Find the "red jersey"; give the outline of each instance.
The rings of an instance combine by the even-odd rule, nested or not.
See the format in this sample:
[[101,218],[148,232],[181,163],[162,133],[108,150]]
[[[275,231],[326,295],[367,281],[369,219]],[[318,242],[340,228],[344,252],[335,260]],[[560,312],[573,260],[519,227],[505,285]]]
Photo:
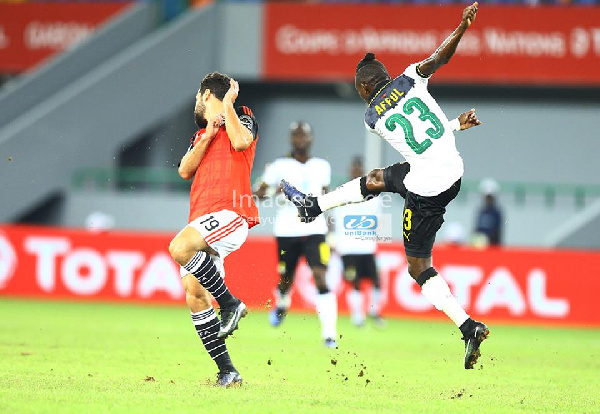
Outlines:
[[[250,175],[254,160],[257,140],[258,125],[250,109],[246,107],[239,107],[235,109],[243,126],[247,127],[252,133],[254,140],[248,148],[238,152],[232,146],[224,124],[222,125],[209,145],[203,158],[196,171],[191,188],[189,222],[203,215],[225,209],[236,212],[248,222],[249,228],[259,224],[258,210],[253,198],[251,187]],[[205,131],[204,127],[195,133],[190,150],[197,142]]]

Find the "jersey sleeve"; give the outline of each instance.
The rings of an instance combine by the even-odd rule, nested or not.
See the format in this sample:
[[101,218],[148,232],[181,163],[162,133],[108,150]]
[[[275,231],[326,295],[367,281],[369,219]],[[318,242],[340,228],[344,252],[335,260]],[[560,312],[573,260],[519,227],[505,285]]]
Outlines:
[[323,159],[322,176],[323,178],[322,187],[329,187],[331,183],[331,167],[328,161],[324,160]]
[[[186,154],[190,152],[194,147],[194,146],[198,140],[201,136],[204,130],[201,130],[194,133],[190,139],[190,144],[186,152]],[[181,159],[177,165],[177,168],[179,168],[181,164]]]
[[429,80],[431,76],[427,77],[421,75],[417,68],[420,62],[419,63],[415,63],[408,66],[403,73],[405,75],[415,80],[415,83],[418,84],[426,86],[428,85],[428,80]]
[[202,136],[206,130],[204,129],[200,129],[202,130],[199,130],[195,133],[192,136],[190,140],[190,145],[187,151],[187,152],[191,151],[196,144],[202,137]]
[[191,137],[190,142],[190,144],[186,152],[186,154],[192,150],[195,144],[196,138],[196,134],[195,134]]
[[271,187],[277,187],[281,181],[278,169],[279,164],[276,159],[275,161],[267,165],[265,169],[264,173],[262,177],[262,181],[266,184]]
[[258,133],[258,123],[255,118],[252,112],[248,107],[244,106],[240,106],[235,109],[239,119],[242,125],[246,127],[251,133],[255,141]]
[[451,125],[452,130],[456,132],[461,130],[461,126],[458,117],[449,121],[450,127]]

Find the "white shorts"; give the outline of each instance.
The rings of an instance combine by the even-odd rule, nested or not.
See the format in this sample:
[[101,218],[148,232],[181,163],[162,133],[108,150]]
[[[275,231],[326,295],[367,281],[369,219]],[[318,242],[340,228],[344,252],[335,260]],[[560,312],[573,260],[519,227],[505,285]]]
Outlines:
[[[211,258],[221,273],[223,278],[225,274],[223,261],[226,256],[240,248],[247,238],[248,232],[248,225],[245,219],[233,211],[227,210],[222,210],[217,212],[204,215],[197,218],[187,225],[198,231],[202,236],[207,244],[218,253],[218,256],[211,255]],[[180,272],[182,278],[190,272],[180,266]]]

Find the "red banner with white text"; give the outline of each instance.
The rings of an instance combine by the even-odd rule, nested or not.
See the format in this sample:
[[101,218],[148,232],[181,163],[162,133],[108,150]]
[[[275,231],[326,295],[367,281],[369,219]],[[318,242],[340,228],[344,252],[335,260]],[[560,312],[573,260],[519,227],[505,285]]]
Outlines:
[[[180,283],[179,269],[168,254],[169,241],[173,235],[117,232],[96,234],[85,231],[21,226],[0,227],[0,295],[63,299],[185,304],[184,293]],[[475,318],[531,323],[600,326],[600,314],[597,310],[597,293],[600,289],[600,280],[596,274],[600,264],[600,252],[541,250],[479,250],[456,248],[437,248],[434,252],[434,265],[447,281],[463,307]],[[226,258],[226,281],[231,290],[253,308],[267,309],[272,305],[273,291],[278,280],[276,248],[273,238],[249,238],[241,249]],[[444,315],[434,309],[420,293],[419,286],[409,277],[401,243],[379,245],[377,257],[382,283],[383,315],[440,317]],[[309,269],[302,262],[298,269],[292,295],[293,308],[299,310],[313,310],[316,291]],[[332,290],[337,293],[340,312],[346,312],[348,287],[342,280],[340,259],[334,256],[330,264],[328,282]]]
[[[420,61],[429,56],[460,23],[463,8],[459,6],[431,6],[348,4],[314,4],[266,3],[265,8],[263,78],[277,80],[353,80],[356,65],[368,50],[372,52],[386,65],[392,76],[399,75],[409,64]],[[496,6],[481,4],[475,21],[463,37],[456,53],[449,64],[438,70],[432,79],[439,83],[600,85],[600,7],[544,7]]]
[[64,3],[54,2],[52,3],[0,3],[0,70],[7,72],[18,72],[31,68],[50,56],[72,47],[86,38],[100,25],[126,8],[131,3],[121,2],[102,2],[98,3],[88,2],[79,3],[71,2]]

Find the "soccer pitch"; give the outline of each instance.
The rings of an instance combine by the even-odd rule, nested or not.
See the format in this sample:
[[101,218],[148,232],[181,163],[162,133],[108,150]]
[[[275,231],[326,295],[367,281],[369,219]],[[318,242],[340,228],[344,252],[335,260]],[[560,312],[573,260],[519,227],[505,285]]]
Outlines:
[[242,322],[235,336],[227,340],[232,359],[246,381],[240,389],[221,389],[211,386],[216,370],[197,337],[186,308],[77,303],[24,301],[2,298],[0,304],[0,413],[92,413],[101,412],[152,413],[156,412],[307,413],[367,412],[380,413],[463,413],[467,412],[508,413],[523,412],[592,413],[600,411],[600,330],[518,327],[491,324],[492,336],[482,344],[483,355],[474,370],[463,370],[462,365],[463,343],[456,328],[449,322],[389,320],[385,331],[369,326],[361,330],[351,326],[347,317],[340,317],[340,349],[330,350],[321,345],[318,320],[314,314],[291,314],[277,330],[268,325],[266,312],[253,311]]

